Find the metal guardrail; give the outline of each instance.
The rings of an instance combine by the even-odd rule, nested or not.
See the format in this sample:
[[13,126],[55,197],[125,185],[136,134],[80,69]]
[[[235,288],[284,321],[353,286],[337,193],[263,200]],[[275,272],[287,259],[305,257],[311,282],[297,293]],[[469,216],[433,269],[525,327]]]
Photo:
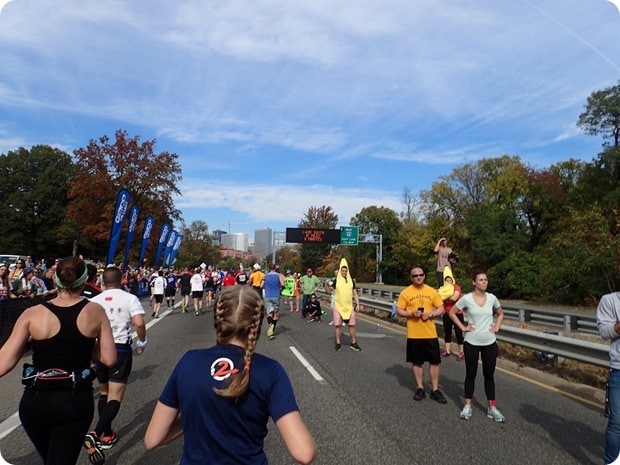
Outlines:
[[[548,309],[526,304],[515,304],[502,302],[505,318],[517,321],[523,325],[529,325],[548,326],[559,329],[568,335],[574,332],[579,332],[591,334],[598,334],[595,315],[574,311],[567,311],[556,309]],[[386,299],[390,303],[398,299],[399,291],[374,287],[370,287],[358,286],[357,289],[360,296],[377,297],[380,299]]]
[[[609,346],[604,344],[598,344],[560,335],[503,325],[497,336],[498,340],[520,346],[530,348],[536,351],[545,352],[566,358],[607,368],[609,364]],[[588,332],[597,333],[595,317],[591,317],[588,321],[584,315],[578,315],[583,318],[572,319],[575,315],[555,313],[536,308],[536,311],[518,306],[507,307],[502,305],[506,317],[517,320],[524,324],[528,323],[566,328],[567,323],[573,331],[573,323],[578,322],[577,328],[589,328]],[[370,297],[371,293],[360,293],[360,304],[375,311],[375,315],[381,312],[387,313],[392,318],[397,318],[395,301],[382,300]],[[442,326],[441,318],[434,321],[438,326]],[[327,294],[320,292],[328,298]],[[393,299],[393,293],[389,296]]]

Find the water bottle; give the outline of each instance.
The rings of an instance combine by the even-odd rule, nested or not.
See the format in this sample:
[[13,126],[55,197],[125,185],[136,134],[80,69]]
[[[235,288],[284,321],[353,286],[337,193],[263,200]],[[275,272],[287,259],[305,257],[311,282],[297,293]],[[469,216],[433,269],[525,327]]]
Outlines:
[[377,324],[376,327],[376,331],[379,332],[380,330],[380,324]]

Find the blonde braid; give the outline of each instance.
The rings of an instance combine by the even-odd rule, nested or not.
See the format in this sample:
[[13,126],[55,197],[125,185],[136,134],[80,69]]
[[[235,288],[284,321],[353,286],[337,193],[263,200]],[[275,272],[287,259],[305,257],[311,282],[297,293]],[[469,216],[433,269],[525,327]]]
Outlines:
[[230,377],[228,386],[223,389],[214,388],[214,392],[223,397],[239,397],[246,391],[249,384],[249,373],[253,355],[260,336],[264,312],[263,300],[253,288],[244,286],[234,286],[231,290],[222,293],[215,310],[215,322],[216,336],[218,344],[227,344],[235,337],[245,342],[244,365],[243,369]]

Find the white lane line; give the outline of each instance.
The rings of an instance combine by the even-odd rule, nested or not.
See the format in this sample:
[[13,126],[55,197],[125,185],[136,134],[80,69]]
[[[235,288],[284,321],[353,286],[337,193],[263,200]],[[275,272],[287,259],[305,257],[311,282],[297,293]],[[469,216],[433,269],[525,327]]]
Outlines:
[[18,415],[18,412],[16,412],[0,424],[0,439],[2,439],[9,435],[16,428],[21,425]]
[[294,346],[290,346],[289,348],[301,363],[317,381],[321,384],[328,384],[307,360],[303,356]]

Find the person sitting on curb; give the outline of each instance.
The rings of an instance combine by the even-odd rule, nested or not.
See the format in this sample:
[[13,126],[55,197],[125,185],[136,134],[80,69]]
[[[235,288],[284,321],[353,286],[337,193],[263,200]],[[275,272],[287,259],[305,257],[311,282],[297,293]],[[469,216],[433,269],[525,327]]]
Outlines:
[[307,322],[320,322],[321,320],[322,311],[320,302],[317,297],[315,293],[312,293],[309,301],[306,307],[305,311],[308,317]]

